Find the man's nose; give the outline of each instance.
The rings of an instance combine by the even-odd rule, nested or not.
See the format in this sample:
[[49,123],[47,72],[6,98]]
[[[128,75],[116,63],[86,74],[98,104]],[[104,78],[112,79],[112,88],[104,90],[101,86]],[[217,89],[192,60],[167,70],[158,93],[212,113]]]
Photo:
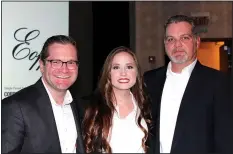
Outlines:
[[182,46],[182,43],[180,39],[176,39],[175,42],[175,46],[178,47]]
[[68,68],[67,63],[63,63],[62,67],[61,68],[62,72],[68,72]]

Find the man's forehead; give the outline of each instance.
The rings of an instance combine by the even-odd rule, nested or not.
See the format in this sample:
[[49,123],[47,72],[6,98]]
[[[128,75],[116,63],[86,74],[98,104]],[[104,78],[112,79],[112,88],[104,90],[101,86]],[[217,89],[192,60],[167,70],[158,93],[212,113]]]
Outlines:
[[65,44],[59,43],[53,43],[55,44],[51,44],[48,48],[48,55],[51,56],[70,56],[78,58],[78,55],[77,50],[74,45],[73,45],[69,43]]
[[180,22],[176,22],[172,23],[167,26],[167,30],[173,28],[173,29],[176,28],[182,28],[187,27],[185,28],[191,29],[192,27],[192,25],[190,23],[186,22],[182,22],[184,21]]
[[179,36],[181,35],[192,34],[192,27],[191,25],[187,23],[188,24],[183,24],[173,23],[167,27],[166,32],[166,36],[175,35],[179,35]]

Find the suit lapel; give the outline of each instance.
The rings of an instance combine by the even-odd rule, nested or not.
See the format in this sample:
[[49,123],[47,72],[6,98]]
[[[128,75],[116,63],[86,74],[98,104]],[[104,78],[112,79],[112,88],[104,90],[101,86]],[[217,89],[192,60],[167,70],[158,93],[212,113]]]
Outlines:
[[71,106],[73,113],[75,121],[77,133],[76,148],[76,153],[85,153],[83,141],[82,135],[81,126],[80,116],[77,109],[78,109],[77,103],[73,101],[71,104]]
[[198,85],[203,84],[200,82],[202,82],[199,74],[200,72],[201,65],[197,60],[197,62],[193,70],[189,80],[186,87],[183,97],[181,102],[180,107],[178,114],[176,123],[175,130],[172,143],[171,152],[177,152],[176,149],[177,145],[182,137],[182,133],[185,128],[185,124],[186,125],[188,120],[187,116],[189,111],[192,110],[192,100],[195,100],[195,98],[200,90]]
[[[162,94],[166,78],[166,68],[164,68],[160,73],[156,74],[156,77],[150,80],[152,82],[150,83],[146,83],[149,85],[147,86],[149,90],[148,93],[151,95],[149,95],[152,100],[152,110],[153,118],[155,119],[159,119],[160,115],[160,109]],[[157,123],[156,124],[158,127]]]
[[[153,101],[154,100],[152,104],[152,114],[154,121],[155,129],[154,127],[152,131],[154,135],[155,133],[156,138],[155,143],[155,149],[156,153],[160,153],[160,130],[159,132],[160,125],[160,110],[162,94],[166,78],[166,73],[167,67],[164,67],[163,71],[162,69],[161,71],[154,80],[152,80],[153,82],[150,87],[152,87],[151,92],[151,96]],[[159,88],[154,88],[157,87]]]
[[166,79],[166,70],[162,73],[164,74],[161,74],[160,80],[159,83],[160,81],[159,89],[160,87],[159,93],[157,102],[159,102],[157,107],[157,120],[155,124],[157,125],[156,130],[156,137],[157,135],[156,142],[157,152],[160,153],[160,118],[161,104],[161,100],[164,86]]
[[[36,99],[36,104],[39,111],[39,114],[45,123],[46,128],[46,132],[42,132],[42,133],[46,133],[48,138],[47,143],[44,143],[50,145],[48,148],[48,151],[52,151],[61,153],[61,150],[59,138],[58,134],[55,120],[53,112],[51,103],[49,97],[43,84],[41,80],[39,80],[35,85],[39,91],[40,92],[37,101]],[[38,128],[38,132],[39,134],[39,130]]]

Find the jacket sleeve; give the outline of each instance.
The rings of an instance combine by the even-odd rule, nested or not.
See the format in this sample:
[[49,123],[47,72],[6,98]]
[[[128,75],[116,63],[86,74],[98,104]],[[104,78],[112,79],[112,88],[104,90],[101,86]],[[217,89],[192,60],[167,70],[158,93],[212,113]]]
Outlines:
[[20,151],[21,151],[24,139],[24,124],[22,112],[19,104],[16,102],[6,98],[2,102],[2,125],[1,130],[2,136],[1,145],[2,153],[20,153]]

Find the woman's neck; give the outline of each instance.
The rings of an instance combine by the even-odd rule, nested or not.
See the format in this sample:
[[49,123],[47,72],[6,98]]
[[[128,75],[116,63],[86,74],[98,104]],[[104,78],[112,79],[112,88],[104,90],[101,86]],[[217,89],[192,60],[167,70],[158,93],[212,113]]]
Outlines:
[[114,104],[118,106],[127,106],[127,104],[131,102],[132,98],[130,90],[113,90],[114,94],[113,95]]

